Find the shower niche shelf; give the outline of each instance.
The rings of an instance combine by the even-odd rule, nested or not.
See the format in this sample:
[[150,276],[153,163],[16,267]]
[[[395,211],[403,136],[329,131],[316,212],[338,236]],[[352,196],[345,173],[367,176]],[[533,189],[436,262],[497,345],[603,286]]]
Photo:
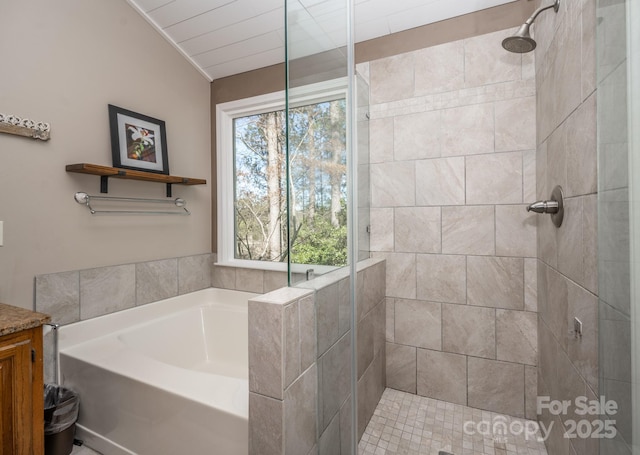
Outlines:
[[70,164],[65,167],[67,172],[95,175],[100,176],[100,193],[108,193],[108,178],[115,178],[135,180],[162,183],[166,183],[166,197],[172,197],[172,184],[189,185],[199,185],[206,184],[206,179],[202,179],[169,175],[126,169],[112,167],[85,163],[80,163],[76,164]]

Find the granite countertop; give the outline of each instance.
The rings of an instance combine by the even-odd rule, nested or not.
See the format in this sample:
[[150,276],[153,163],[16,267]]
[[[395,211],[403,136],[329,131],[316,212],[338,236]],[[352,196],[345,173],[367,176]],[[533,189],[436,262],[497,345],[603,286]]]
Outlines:
[[50,316],[22,308],[0,303],[0,336],[11,334],[19,331],[37,327],[51,320]]

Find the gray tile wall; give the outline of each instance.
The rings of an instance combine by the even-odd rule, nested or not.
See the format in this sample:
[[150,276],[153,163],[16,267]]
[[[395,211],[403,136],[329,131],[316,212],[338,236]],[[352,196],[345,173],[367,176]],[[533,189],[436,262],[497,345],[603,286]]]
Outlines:
[[499,44],[512,30],[506,30],[369,62],[371,89],[371,247],[374,257],[386,258],[386,362],[387,386],[400,390],[516,416],[535,417],[535,371],[537,367],[536,217],[525,212],[525,204],[533,201],[536,195],[536,92],[533,55],[508,54]]
[[[36,310],[51,315],[54,322],[62,325],[92,318],[129,308],[210,287],[215,287],[259,293],[265,293],[287,285],[286,273],[239,268],[215,266],[216,253],[196,255],[129,264],[40,275],[36,276],[34,298]],[[48,380],[53,379],[49,364],[46,376]],[[51,347],[46,339],[45,344],[50,352]]]
[[[211,282],[213,287],[251,292],[262,294],[270,292],[287,286],[287,276],[286,272],[271,271],[233,267],[215,265],[215,258],[211,273]],[[294,282],[299,278],[294,274]]]
[[211,281],[212,255],[208,254],[190,256],[146,262],[40,275],[35,277],[35,309],[52,316],[53,322],[63,324],[89,319],[117,311],[210,287]]
[[315,327],[316,322],[312,290],[290,288],[283,288],[249,300],[249,446],[251,454],[276,454],[293,453],[308,454],[317,442],[318,396],[318,365],[316,361]]
[[[357,413],[358,419],[357,437],[359,441],[378,404],[386,386],[386,346],[385,337],[386,323],[385,308],[386,266],[385,261],[378,259],[370,259],[359,264],[357,298],[357,325],[358,405]],[[362,264],[368,265],[363,268]],[[342,452],[346,454],[351,452]]]
[[[343,269],[300,284],[295,288],[282,288],[255,298],[249,302],[249,376],[250,404],[249,408],[250,453],[263,455],[278,454],[324,454],[331,455],[350,454],[351,414],[351,344],[348,270]],[[384,310],[385,264],[380,260],[368,260],[360,263],[358,273],[358,298],[356,311],[358,320],[358,438],[362,435],[385,388],[385,314]]]
[[[596,0],[568,0],[561,2],[558,14],[542,14],[535,23],[538,46],[535,52],[537,92],[537,199],[547,199],[555,185],[562,185],[565,197],[565,218],[561,228],[555,228],[547,216],[538,217],[537,273],[538,277],[538,340],[539,362],[537,386],[539,396],[548,396],[554,400],[574,400],[579,396],[595,397],[598,393],[598,344],[597,301],[598,285],[596,258],[597,234],[597,194],[595,56]],[[537,417],[546,425],[554,422],[552,434],[546,443],[549,455],[561,455],[598,453],[598,440],[591,438],[565,439],[563,421],[572,416],[552,416],[544,412]],[[576,338],[572,332],[574,316],[583,322],[584,336]]]
[[[51,315],[53,322],[63,325],[92,318],[205,288],[211,286],[213,254],[197,255],[138,263],[40,275],[35,277],[35,290],[34,297],[36,310]],[[45,381],[50,382],[54,379],[53,364],[53,343],[48,334],[45,338]]]

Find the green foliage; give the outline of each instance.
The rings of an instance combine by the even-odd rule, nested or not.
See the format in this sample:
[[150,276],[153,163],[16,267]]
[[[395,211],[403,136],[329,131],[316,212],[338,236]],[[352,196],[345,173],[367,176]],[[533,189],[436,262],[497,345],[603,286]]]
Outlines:
[[347,264],[347,230],[346,223],[334,228],[327,216],[315,217],[313,223],[305,220],[300,227],[297,236],[296,243],[294,244],[291,258],[293,263],[342,266]]

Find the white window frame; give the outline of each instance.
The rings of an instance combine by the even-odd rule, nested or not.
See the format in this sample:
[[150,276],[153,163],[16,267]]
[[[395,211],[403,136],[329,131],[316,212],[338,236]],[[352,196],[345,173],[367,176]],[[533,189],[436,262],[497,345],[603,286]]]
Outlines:
[[[235,182],[234,167],[234,146],[233,121],[237,118],[285,109],[285,90],[263,95],[217,104],[216,109],[216,153],[217,175],[217,223],[218,227],[217,246],[217,265],[277,271],[287,271],[287,262],[248,260],[235,258],[235,239],[234,186]],[[290,105],[294,107],[338,99],[347,98],[348,78],[340,78],[292,89],[289,91]],[[303,273],[311,267],[318,273],[325,273],[337,268],[333,266],[296,264],[292,263],[292,272]]]

